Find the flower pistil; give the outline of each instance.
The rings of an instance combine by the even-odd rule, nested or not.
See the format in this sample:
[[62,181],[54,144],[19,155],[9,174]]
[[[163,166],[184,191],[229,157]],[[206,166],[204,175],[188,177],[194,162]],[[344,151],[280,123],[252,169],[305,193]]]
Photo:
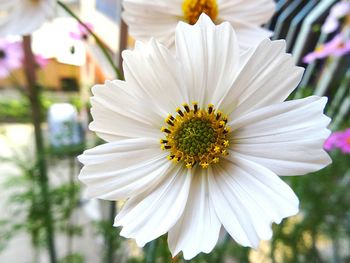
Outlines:
[[177,113],[176,117],[169,115],[165,120],[166,126],[162,127],[161,131],[166,133],[166,137],[160,140],[162,150],[169,150],[170,152],[168,159],[175,162],[184,161],[187,168],[191,168],[198,163],[202,168],[206,168],[212,163],[218,163],[220,156],[224,156],[228,154],[227,149],[229,142],[226,137],[230,130],[227,124],[227,118],[221,111],[217,111],[212,104],[208,105],[207,109],[200,109],[197,102],[193,102],[191,107],[186,103],[183,104],[183,109],[179,108],[175,109]]

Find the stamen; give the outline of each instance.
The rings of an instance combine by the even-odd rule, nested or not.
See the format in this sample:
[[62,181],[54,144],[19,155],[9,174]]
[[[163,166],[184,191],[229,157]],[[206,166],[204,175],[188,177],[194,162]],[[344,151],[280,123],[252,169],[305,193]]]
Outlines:
[[185,103],[186,104],[183,104],[184,109],[185,107],[186,112],[190,112],[190,110],[189,105]]
[[167,119],[174,121],[175,119],[170,113],[167,117]]
[[184,115],[180,108],[177,108],[176,111],[180,116],[184,117]]
[[208,112],[210,115],[213,111],[214,106],[211,104],[209,104],[208,107]]
[[176,155],[171,155],[166,158],[169,160],[173,160],[173,159],[175,156]]
[[168,120],[165,122],[172,126],[174,126],[174,124],[175,123],[171,122],[171,120]]
[[193,104],[194,108],[194,113],[197,113],[198,109],[198,103],[196,102],[191,103]]
[[164,127],[162,127],[161,130],[163,132],[169,133],[170,135],[171,131],[170,130]]

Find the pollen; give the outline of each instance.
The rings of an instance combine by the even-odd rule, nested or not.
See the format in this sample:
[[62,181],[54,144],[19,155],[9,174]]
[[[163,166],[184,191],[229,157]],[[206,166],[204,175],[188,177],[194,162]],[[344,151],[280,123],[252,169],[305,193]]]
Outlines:
[[191,106],[185,102],[181,108],[176,108],[177,116],[168,115],[164,120],[165,124],[160,130],[165,134],[165,138],[160,139],[161,149],[170,151],[168,159],[177,163],[183,161],[187,169],[197,165],[204,169],[208,168],[210,164],[219,163],[220,157],[228,155],[227,147],[229,146],[229,141],[226,137],[230,130],[227,124],[227,117],[220,111],[216,111],[214,105],[210,104],[206,109],[201,109],[197,102],[193,102]]
[[214,22],[216,21],[218,14],[218,6],[216,0],[184,0],[182,5],[182,9],[184,14],[184,18],[189,24],[194,25],[197,21],[200,15],[203,13],[207,14],[212,20]]

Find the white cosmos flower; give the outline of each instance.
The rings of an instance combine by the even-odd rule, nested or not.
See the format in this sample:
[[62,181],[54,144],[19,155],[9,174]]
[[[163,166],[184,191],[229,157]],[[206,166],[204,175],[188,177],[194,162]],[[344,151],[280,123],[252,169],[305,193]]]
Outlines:
[[48,19],[54,18],[55,12],[56,0],[0,0],[0,36],[13,35],[26,35],[30,34],[37,29]]
[[271,36],[272,32],[262,28],[260,26],[268,22],[275,10],[275,2],[271,0],[201,0],[123,0],[124,11],[122,17],[129,27],[129,32],[135,39],[143,41],[148,41],[150,37],[154,37],[163,44],[170,48],[174,48],[174,38],[176,25],[180,20],[191,24],[195,23],[202,12],[210,16],[216,24],[226,21],[230,22],[236,32],[241,49],[257,45],[263,39]]
[[116,80],[93,86],[92,109],[93,121],[89,127],[108,143],[83,152],[79,159],[84,165],[78,178],[87,185],[89,196],[110,200],[128,199],[115,220],[115,226],[122,226],[121,236],[134,238],[139,246],[143,246],[148,242],[168,232],[168,243],[173,256],[183,250],[185,259],[189,259],[201,252],[210,252],[217,242],[221,226],[239,243],[245,246],[257,247],[261,239],[268,239],[272,236],[271,224],[298,212],[298,199],[288,185],[281,180],[277,175],[300,175],[318,170],[330,163],[330,158],[322,149],[323,143],[330,133],[326,128],[330,119],[322,114],[327,98],[314,96],[298,100],[284,102],[300,81],[304,69],[295,66],[292,57],[285,53],[285,41],[264,40],[254,49],[240,56],[235,34],[229,22],[216,26],[203,14],[194,26],[180,22],[176,30],[176,57],[164,46],[152,39],[147,43],[137,42],[134,51],[123,51],[125,81]]

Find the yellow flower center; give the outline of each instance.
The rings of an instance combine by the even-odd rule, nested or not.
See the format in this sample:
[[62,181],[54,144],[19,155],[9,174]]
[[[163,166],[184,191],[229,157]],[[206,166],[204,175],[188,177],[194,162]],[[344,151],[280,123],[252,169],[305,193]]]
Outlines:
[[192,108],[187,104],[183,104],[184,111],[177,107],[176,111],[177,113],[176,117],[169,115],[165,120],[166,126],[162,127],[162,132],[166,133],[166,137],[160,140],[161,148],[170,152],[168,159],[176,162],[183,161],[187,168],[191,168],[198,163],[203,168],[207,168],[210,164],[219,162],[219,158],[222,156],[228,155],[227,147],[229,146],[229,142],[226,137],[230,130],[227,124],[227,117],[223,116],[222,112],[215,110],[213,105],[209,104],[207,109],[200,109],[198,103],[194,102]]
[[182,6],[183,11],[185,20],[190,24],[192,25],[196,23],[200,15],[203,13],[207,14],[212,20],[214,23],[218,15],[218,6],[216,0],[184,0]]

